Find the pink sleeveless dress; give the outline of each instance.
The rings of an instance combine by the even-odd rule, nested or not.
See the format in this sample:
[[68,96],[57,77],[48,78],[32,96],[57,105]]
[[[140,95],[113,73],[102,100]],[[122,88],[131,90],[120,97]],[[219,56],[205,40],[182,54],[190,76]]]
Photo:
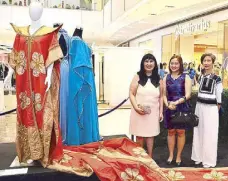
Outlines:
[[130,134],[133,135],[143,137],[151,137],[156,136],[160,133],[159,114],[159,109],[160,87],[155,87],[151,82],[149,78],[145,86],[138,85],[138,87],[136,95],[136,100],[137,104],[148,106],[150,106],[151,110],[150,114],[141,115],[136,112],[132,106],[131,112],[130,119]]

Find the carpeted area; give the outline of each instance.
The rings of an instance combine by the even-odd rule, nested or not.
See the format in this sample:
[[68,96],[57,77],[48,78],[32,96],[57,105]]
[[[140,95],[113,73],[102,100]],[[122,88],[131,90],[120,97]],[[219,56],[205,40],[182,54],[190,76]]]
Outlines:
[[[154,159],[159,166],[163,168],[167,168],[176,167],[175,162],[175,160],[174,159],[174,164],[170,165],[167,165],[166,162],[167,158],[168,159],[169,153],[167,145],[163,145],[165,146],[160,146],[155,148],[154,151],[153,156],[154,154]],[[219,143],[218,150],[218,158],[217,167],[228,167],[228,143]],[[192,144],[188,144],[187,145],[186,144],[182,153],[182,167],[195,167],[194,163],[191,159]]]
[[[228,168],[222,168],[224,167],[228,167],[228,145],[225,139],[221,139],[219,143],[218,152],[218,162],[216,170],[210,169],[194,169],[194,163],[191,159],[191,144],[188,143],[183,150],[182,161],[183,162],[182,167],[176,167],[175,164],[171,165],[166,165],[166,161],[168,157],[168,149],[166,144],[160,145],[159,146],[155,144],[154,155],[154,159],[157,163],[167,175],[175,173],[180,173],[184,175],[186,181],[192,181],[192,176],[194,176],[195,180],[200,180],[207,174],[206,176],[210,176],[211,170],[225,173],[223,174],[228,175]],[[37,181],[43,181],[47,180],[54,181],[60,181],[64,180],[71,181],[97,181],[99,180],[95,174],[90,177],[81,177],[74,174],[69,174],[63,173],[53,170],[44,168],[39,165],[35,166],[29,167],[27,173],[18,175],[6,176],[1,176],[0,179],[2,181],[15,181],[13,180],[29,181],[34,179]],[[0,146],[0,153],[1,157],[0,162],[0,170],[11,169],[16,169],[14,168],[10,168],[11,163],[12,163],[16,156],[16,151],[14,143],[2,143]],[[104,137],[104,140],[119,137],[125,137],[125,135],[118,135],[116,136]],[[169,171],[173,171],[172,173]]]

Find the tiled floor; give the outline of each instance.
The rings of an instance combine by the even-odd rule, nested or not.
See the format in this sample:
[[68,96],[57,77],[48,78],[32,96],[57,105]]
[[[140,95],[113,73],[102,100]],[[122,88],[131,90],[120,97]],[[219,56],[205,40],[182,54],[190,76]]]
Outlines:
[[[100,118],[99,119],[100,134],[103,136],[108,136],[112,135],[125,134],[129,136],[128,132],[129,122],[130,113],[130,109],[119,109],[111,113]],[[12,114],[5,116],[0,116],[0,143],[13,142],[15,141],[16,129],[16,113],[12,113]],[[5,110],[10,110],[16,108],[16,100],[15,95],[6,95],[5,94],[4,99]],[[101,114],[109,110],[110,109],[106,106],[98,106],[100,107],[99,112],[99,114]]]

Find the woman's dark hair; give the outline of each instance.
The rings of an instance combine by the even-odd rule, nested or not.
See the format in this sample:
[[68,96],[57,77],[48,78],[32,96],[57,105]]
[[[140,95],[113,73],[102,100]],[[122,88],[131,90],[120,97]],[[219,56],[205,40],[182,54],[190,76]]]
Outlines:
[[208,56],[212,59],[213,65],[216,59],[215,55],[214,55],[211,53],[206,53],[202,55],[201,58],[201,64],[203,64],[203,62],[205,58],[206,57]]
[[[140,70],[137,74],[139,75],[139,81],[138,83],[143,86],[147,83],[148,78],[151,78],[151,83],[156,87],[158,87],[160,84],[159,85],[160,77],[158,73],[158,67],[156,59],[152,54],[147,54],[145,55],[144,55],[141,61]],[[144,67],[144,62],[147,60],[153,60],[155,64],[154,69],[152,71],[152,75],[148,77],[146,74]]]
[[184,71],[183,60],[181,56],[179,55],[175,55],[175,54],[170,58],[169,65],[169,71],[171,75],[172,71],[170,67],[171,60],[172,61],[175,57],[177,59],[180,65],[179,74],[182,74]]
[[198,67],[198,71],[199,73],[201,69],[200,65],[201,66],[199,63]]

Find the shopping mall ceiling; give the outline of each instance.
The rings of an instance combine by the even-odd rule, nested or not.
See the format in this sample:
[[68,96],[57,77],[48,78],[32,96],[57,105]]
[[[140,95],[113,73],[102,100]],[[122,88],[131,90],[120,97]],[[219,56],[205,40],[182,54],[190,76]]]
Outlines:
[[109,35],[110,41],[114,44],[118,44],[122,42],[126,41],[139,35],[150,30],[158,28],[165,25],[176,21],[185,19],[186,18],[208,10],[213,9],[217,7],[221,7],[228,4],[228,0],[192,0],[188,1],[178,0],[148,0],[140,4],[140,6],[135,7],[127,12],[115,22],[111,26],[109,31]]
[[[184,19],[187,17],[198,14],[200,12],[209,10],[221,6],[228,5],[228,0],[136,0],[137,4],[131,8],[126,11],[120,16],[111,23],[103,28],[102,25],[102,18],[98,18],[102,16],[103,12],[98,12],[94,14],[97,16],[92,18],[99,19],[99,21],[95,21],[90,18],[85,20],[88,26],[84,29],[83,36],[86,41],[91,44],[95,42],[95,45],[100,45],[104,46],[117,45],[134,37],[148,31],[176,21]],[[7,26],[0,26],[0,44],[12,45],[14,38],[15,34],[7,21]],[[64,22],[64,17],[60,15],[54,19]],[[64,25],[71,27],[70,26],[76,21],[69,21],[67,25],[66,21]],[[61,10],[61,14],[66,14],[73,10]],[[75,27],[73,24],[73,29],[67,28],[68,32],[72,34]],[[1,21],[5,19],[3,15],[1,20],[0,25],[3,24]]]

